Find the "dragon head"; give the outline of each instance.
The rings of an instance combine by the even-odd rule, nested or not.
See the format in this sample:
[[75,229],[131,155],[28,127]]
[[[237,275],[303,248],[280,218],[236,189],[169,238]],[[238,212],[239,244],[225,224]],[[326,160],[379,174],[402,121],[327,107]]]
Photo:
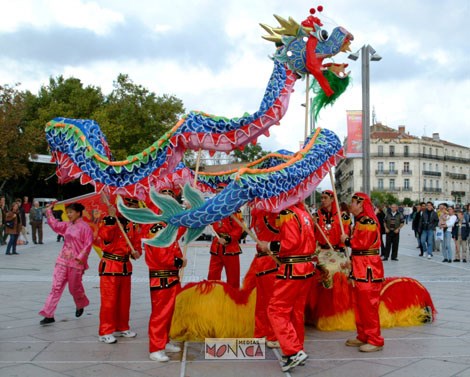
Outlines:
[[278,46],[273,59],[286,64],[288,68],[302,77],[306,74],[312,74],[328,98],[335,93],[331,80],[343,80],[349,77],[345,69],[349,64],[323,63],[324,59],[332,57],[341,52],[350,51],[350,43],[355,37],[343,27],[335,27],[330,34],[323,27],[321,20],[313,14],[323,11],[323,6],[318,6],[316,11],[314,8],[310,9],[310,15],[300,24],[290,17],[287,20],[277,15],[273,15],[281,26],[277,28],[263,24],[259,24],[270,34],[262,37],[273,42]]

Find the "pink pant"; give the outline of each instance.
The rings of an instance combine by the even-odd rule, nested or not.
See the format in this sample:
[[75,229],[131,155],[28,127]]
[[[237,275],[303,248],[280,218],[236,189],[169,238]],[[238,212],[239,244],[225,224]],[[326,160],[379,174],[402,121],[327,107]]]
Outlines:
[[67,283],[68,283],[70,292],[75,302],[76,308],[80,309],[89,305],[89,301],[86,295],[82,282],[82,278],[84,271],[58,264],[56,264],[53,275],[52,288],[50,293],[43,307],[39,313],[39,315],[50,318],[54,316],[55,311],[59,301]]

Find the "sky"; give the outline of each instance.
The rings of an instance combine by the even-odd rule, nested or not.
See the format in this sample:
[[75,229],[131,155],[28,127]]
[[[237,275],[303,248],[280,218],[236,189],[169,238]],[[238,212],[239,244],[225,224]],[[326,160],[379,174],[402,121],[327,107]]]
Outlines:
[[[158,95],[174,95],[182,100],[187,111],[199,110],[219,116],[234,117],[257,111],[273,68],[269,55],[274,52],[274,44],[261,38],[265,33],[258,23],[278,26],[273,14],[287,18],[291,16],[300,23],[307,17],[312,6],[322,5],[324,9],[320,15],[327,30],[340,25],[355,35],[351,47],[353,53],[369,43],[383,59],[370,64],[370,103],[376,120],[392,128],[404,125],[409,133],[416,136],[430,136],[437,132],[443,140],[470,147],[470,59],[468,21],[470,17],[470,1],[466,0],[327,0],[315,3],[302,0],[132,0],[0,0],[0,85],[20,83],[19,89],[36,93],[53,77],[62,76],[79,78],[84,85],[98,86],[108,95],[119,73],[127,74],[134,83],[145,87]],[[260,137],[258,141],[265,150],[287,149],[295,152],[304,138],[305,118],[305,81],[298,80],[288,111],[279,126],[272,126],[270,138]],[[347,135],[346,110],[361,110],[361,59],[354,61],[347,59],[347,54],[340,54],[334,59],[336,63],[348,62],[353,84],[334,105],[321,111],[317,126],[328,128],[337,133],[341,140]]]

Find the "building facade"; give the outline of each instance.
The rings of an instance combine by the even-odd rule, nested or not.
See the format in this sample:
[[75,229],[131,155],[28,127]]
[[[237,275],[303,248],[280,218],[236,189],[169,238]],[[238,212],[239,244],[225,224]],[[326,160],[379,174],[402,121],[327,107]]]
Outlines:
[[[405,132],[405,126],[399,126],[397,130],[381,124],[371,125],[370,138],[370,181],[371,191],[382,191],[394,194],[401,203],[406,197],[415,202],[426,201],[440,201],[451,200],[455,202],[464,204],[470,202],[470,148],[441,140],[438,133],[434,133],[432,137],[417,137]],[[338,194],[343,200],[356,191],[362,191],[362,158],[347,158],[340,161],[335,172]]]

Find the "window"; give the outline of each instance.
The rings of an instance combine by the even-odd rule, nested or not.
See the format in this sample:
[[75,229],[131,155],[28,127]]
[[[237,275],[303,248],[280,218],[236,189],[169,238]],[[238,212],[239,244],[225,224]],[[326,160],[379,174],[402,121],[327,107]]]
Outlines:
[[404,162],[404,172],[409,172],[409,166],[410,166],[409,162]]
[[409,157],[409,146],[404,146],[404,155],[405,157]]
[[410,188],[410,180],[408,179],[404,179],[404,188],[405,190],[409,190]]
[[429,163],[429,171],[432,171],[432,165],[433,164]]
[[390,156],[394,156],[395,154],[395,148],[394,146],[390,146],[389,149],[389,154]]
[[424,183],[423,186],[426,190],[427,186],[426,183],[427,183],[426,179],[424,179]]
[[435,171],[438,172],[439,172],[439,166],[437,163],[435,166]]
[[383,146],[379,145],[378,148],[378,156],[383,156]]
[[429,155],[432,155],[432,149],[433,148],[429,147]]
[[391,174],[393,174],[395,170],[395,162],[389,162],[389,169]]
[[383,179],[378,179],[378,187],[379,189],[383,189],[384,188],[384,184]]
[[430,183],[430,189],[434,188],[433,187],[433,181],[430,179],[429,185]]
[[383,173],[384,167],[384,163],[382,162],[378,162],[377,167],[377,169],[379,173]]
[[427,170],[426,169],[426,164],[427,163],[423,162],[423,171]]
[[436,180],[436,188],[439,189],[439,180]]
[[395,190],[395,179],[390,179],[389,184],[390,191],[391,190]]

